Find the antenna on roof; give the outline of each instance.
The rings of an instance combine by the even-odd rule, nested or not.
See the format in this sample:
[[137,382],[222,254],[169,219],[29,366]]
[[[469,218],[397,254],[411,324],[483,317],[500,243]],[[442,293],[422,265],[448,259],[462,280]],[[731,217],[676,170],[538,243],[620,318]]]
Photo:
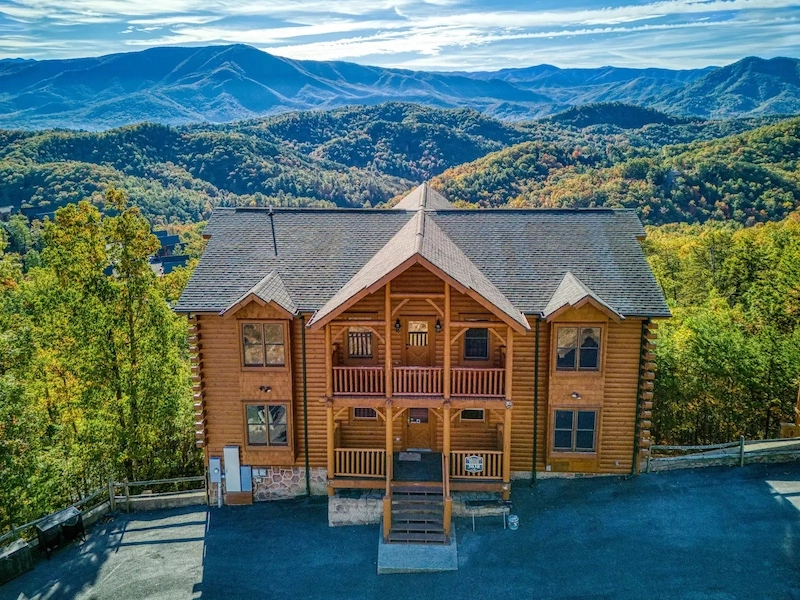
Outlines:
[[274,223],[274,212],[271,204],[269,207],[269,213],[268,211],[270,221],[272,237],[273,243],[274,253],[277,258],[278,252],[276,238]]

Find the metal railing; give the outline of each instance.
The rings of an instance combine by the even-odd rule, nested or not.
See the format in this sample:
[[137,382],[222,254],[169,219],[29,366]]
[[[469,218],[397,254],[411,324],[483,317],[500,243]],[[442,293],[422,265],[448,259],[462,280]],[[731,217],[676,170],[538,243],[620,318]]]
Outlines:
[[707,445],[652,445],[646,460],[645,472],[673,469],[723,465],[740,466],[747,464],[761,462],[774,462],[795,460],[800,458],[800,438],[786,438],[766,440],[746,440],[742,435],[737,442]]

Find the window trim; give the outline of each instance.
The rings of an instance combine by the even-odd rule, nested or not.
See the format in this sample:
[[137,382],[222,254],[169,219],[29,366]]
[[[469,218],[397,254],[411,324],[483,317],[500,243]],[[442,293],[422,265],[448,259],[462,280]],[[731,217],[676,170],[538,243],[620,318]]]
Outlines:
[[[377,422],[378,418],[377,410],[372,407],[352,407],[351,412],[351,420],[358,422]],[[373,410],[373,416],[369,417],[363,416],[356,416],[356,410],[360,409],[365,410]]]
[[[483,425],[487,423],[487,418],[486,409],[478,408],[471,408],[467,409],[462,409],[459,413],[459,423],[470,424]],[[482,412],[482,416],[481,419],[464,419],[463,416],[465,410],[478,410]]]
[[[242,408],[244,423],[244,440],[246,448],[250,450],[258,450],[276,452],[284,452],[293,451],[294,446],[293,437],[293,423],[291,405],[291,401],[285,400],[249,400],[242,400]],[[269,430],[267,422],[266,444],[255,444],[251,443],[248,417],[247,410],[249,406],[264,406],[266,412],[266,407],[273,406],[284,406],[286,413],[286,429],[287,443],[282,445],[269,444]]]
[[[278,319],[242,319],[238,321],[238,327],[240,359],[240,367],[242,371],[267,371],[274,372],[290,370],[291,360],[291,353],[289,321]],[[252,324],[279,324],[283,326],[284,364],[279,365],[249,366],[245,365],[244,345],[244,326]],[[264,345],[265,359],[266,361],[266,348]]]
[[[606,332],[605,324],[585,322],[587,323],[559,323],[554,327],[552,347],[552,372],[556,374],[568,374],[597,375],[602,373],[604,368],[604,355]],[[558,335],[560,330],[566,328],[577,329],[577,344],[576,351],[575,368],[559,368],[558,365]],[[598,355],[597,364],[597,368],[580,368],[580,338],[582,329],[598,329],[600,334],[600,342],[597,349]]]
[[[464,335],[464,339],[462,357],[464,361],[468,361],[472,363],[477,362],[481,362],[485,363],[491,361],[491,333],[488,327],[471,327],[466,329]],[[467,337],[472,330],[477,331],[484,331],[486,334],[486,357],[467,356]]]
[[[596,457],[599,452],[599,443],[601,415],[601,411],[600,407],[592,406],[559,406],[553,408],[551,414],[551,430],[549,446],[550,453],[554,455],[567,455],[577,457]],[[576,449],[576,444],[578,428],[578,412],[593,412],[595,415],[594,425],[593,446],[592,450],[580,450]],[[556,448],[555,444],[556,422],[556,413],[560,411],[573,413],[573,423],[571,431],[571,449]]]

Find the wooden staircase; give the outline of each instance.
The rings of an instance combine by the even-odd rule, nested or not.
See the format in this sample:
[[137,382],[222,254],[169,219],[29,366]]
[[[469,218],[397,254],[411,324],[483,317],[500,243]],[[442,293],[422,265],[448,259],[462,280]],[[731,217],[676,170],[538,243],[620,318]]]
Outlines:
[[446,544],[448,540],[444,527],[444,513],[443,488],[441,484],[431,483],[421,483],[416,485],[404,484],[392,486],[391,523],[391,528],[388,541],[394,543],[409,543]]

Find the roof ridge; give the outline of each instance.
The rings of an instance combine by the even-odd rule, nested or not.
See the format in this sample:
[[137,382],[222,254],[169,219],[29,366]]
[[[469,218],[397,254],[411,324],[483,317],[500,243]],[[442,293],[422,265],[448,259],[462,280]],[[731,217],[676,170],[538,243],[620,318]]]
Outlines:
[[414,253],[417,254],[421,253],[425,234],[425,223],[426,219],[424,209],[420,208],[417,212],[416,216],[417,220],[415,237]]

